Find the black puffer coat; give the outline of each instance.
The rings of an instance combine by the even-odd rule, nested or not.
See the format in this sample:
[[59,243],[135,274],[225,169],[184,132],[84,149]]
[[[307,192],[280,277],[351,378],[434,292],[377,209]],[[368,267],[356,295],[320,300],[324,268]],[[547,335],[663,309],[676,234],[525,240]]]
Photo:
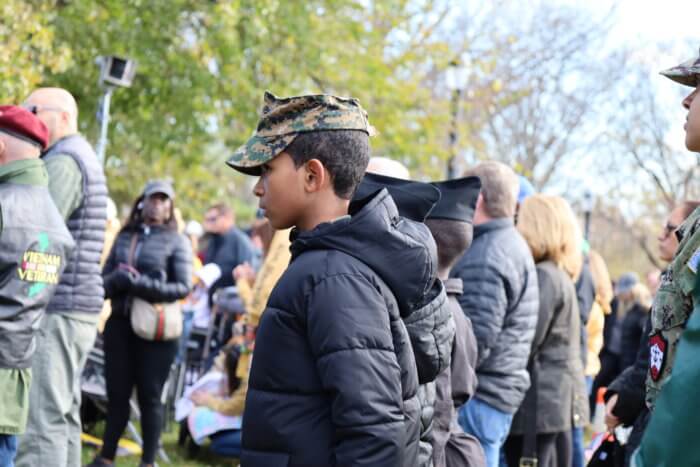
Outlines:
[[[292,262],[273,290],[258,329],[243,422],[242,466],[353,466],[357,465],[412,466],[417,464],[420,414],[416,360],[423,363],[425,375],[436,375],[448,365],[453,328],[443,346],[437,316],[426,311],[434,300],[445,300],[444,288],[436,279],[436,247],[427,227],[399,218],[393,199],[383,190],[368,200],[350,205],[352,215],[296,235],[292,244]],[[421,329],[415,332],[415,357],[407,328]]]
[[[112,314],[125,316],[129,313],[130,297],[135,296],[152,303],[169,303],[184,298],[189,293],[191,285],[192,255],[190,243],[185,237],[176,232],[161,226],[148,227],[142,226],[133,231],[123,231],[118,234],[103,269],[103,274],[105,289],[105,297],[112,300]],[[120,263],[128,264],[132,235],[139,235],[135,250],[133,266],[139,271],[140,275],[135,281],[130,280],[128,274],[119,267]]]

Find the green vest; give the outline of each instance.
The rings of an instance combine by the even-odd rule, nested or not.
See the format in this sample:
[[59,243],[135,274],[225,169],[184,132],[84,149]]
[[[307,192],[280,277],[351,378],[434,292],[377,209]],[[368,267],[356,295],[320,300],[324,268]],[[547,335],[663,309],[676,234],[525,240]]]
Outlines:
[[669,380],[673,369],[679,341],[688,320],[693,310],[693,291],[700,266],[700,208],[697,208],[686,220],[679,229],[682,238],[676,255],[663,276],[652,307],[651,315],[652,329],[649,337],[650,357],[646,384],[647,388],[646,397],[647,404],[652,410],[660,391]]

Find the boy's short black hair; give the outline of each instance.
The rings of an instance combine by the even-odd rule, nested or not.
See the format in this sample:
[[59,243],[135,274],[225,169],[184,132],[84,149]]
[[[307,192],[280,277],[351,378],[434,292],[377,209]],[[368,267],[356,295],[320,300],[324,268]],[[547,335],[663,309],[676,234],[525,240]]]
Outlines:
[[297,168],[311,159],[318,159],[330,173],[335,194],[342,199],[351,199],[364,174],[370,159],[370,152],[369,137],[366,132],[357,130],[324,130],[300,133],[285,150],[291,157]]
[[471,245],[473,236],[473,228],[472,224],[464,222],[445,219],[427,219],[425,223],[431,232],[436,243],[438,255],[438,268],[441,272],[445,270],[449,271],[456,262]]

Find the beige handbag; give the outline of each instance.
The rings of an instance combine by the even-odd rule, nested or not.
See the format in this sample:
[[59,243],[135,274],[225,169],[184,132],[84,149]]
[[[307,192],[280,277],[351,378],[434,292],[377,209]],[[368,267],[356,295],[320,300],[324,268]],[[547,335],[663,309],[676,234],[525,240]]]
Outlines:
[[[157,341],[164,341],[176,339],[182,334],[182,314],[180,302],[156,304],[151,303],[138,297],[132,297],[131,312],[130,318],[131,326],[136,335],[146,340]],[[134,256],[138,238],[136,233],[132,237],[128,260],[128,264],[133,267]]]

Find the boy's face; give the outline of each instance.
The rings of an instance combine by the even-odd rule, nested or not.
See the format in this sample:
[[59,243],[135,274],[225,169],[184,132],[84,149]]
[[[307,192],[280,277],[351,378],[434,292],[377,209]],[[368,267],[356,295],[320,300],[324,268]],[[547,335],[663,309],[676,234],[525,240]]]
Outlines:
[[699,86],[694,90],[683,100],[682,104],[688,111],[685,127],[686,135],[686,146],[689,151],[700,152],[700,86]]
[[291,157],[287,153],[283,152],[276,157],[262,166],[262,173],[253,189],[254,195],[260,198],[259,207],[265,210],[265,215],[269,220],[273,228],[280,230],[296,226],[306,207],[306,200],[304,182],[305,169],[303,165],[297,169]]

